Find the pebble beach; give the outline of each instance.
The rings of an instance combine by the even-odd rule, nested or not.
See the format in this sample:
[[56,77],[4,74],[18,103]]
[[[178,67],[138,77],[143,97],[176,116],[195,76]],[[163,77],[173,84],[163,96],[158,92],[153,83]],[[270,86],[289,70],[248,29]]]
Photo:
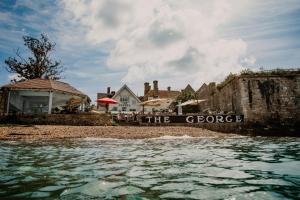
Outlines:
[[167,136],[174,136],[178,137],[182,136],[199,137],[234,137],[239,135],[227,133],[221,133],[199,128],[193,127],[180,127],[176,126],[160,127],[149,127],[127,126],[63,126],[45,125],[23,126],[19,125],[15,126],[11,125],[5,126],[0,126],[0,140],[28,140],[51,139],[78,138],[104,138],[127,139],[136,139],[157,138]]

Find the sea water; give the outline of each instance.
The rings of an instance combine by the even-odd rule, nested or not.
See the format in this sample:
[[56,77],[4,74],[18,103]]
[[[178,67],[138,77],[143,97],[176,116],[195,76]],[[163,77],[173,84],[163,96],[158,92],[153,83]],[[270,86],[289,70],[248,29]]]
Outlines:
[[93,138],[85,139],[46,141],[0,141],[0,199],[60,199],[64,200],[89,199],[300,199],[300,138],[285,138],[249,137],[227,138],[185,138],[163,137],[165,138],[138,140],[117,140],[111,139],[101,140]]

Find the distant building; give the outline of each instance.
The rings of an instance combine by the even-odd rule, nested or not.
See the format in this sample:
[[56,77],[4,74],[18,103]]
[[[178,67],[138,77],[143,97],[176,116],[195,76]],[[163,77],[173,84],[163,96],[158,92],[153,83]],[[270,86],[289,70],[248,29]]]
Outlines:
[[61,109],[61,107],[68,105],[74,105],[79,106],[81,110],[85,110],[85,108],[90,102],[90,98],[86,95],[81,92],[70,85],[66,83],[59,81],[44,79],[34,79],[30,80],[27,80],[2,86],[2,96],[0,104],[5,108],[1,110],[5,113],[12,113],[35,114],[50,114],[57,109]]
[[171,90],[171,86],[167,87],[167,90],[159,90],[158,86],[158,82],[159,81],[155,80],[153,82],[153,89],[151,89],[151,87],[149,83],[147,82],[144,83],[144,96],[143,100],[145,101],[157,98],[164,98],[175,99],[180,93],[180,91],[177,91]]
[[182,92],[193,94],[195,94],[195,91],[189,83],[185,88],[185,89],[182,90]]
[[110,104],[109,107],[109,111],[114,112],[140,112],[141,108],[140,104],[141,102],[139,98],[133,93],[129,87],[125,84],[111,97],[117,101],[118,101],[118,104]]
[[155,110],[159,111],[160,110],[167,110],[171,104],[177,97],[180,93],[180,91],[177,91],[171,90],[171,86],[167,87],[167,90],[160,90],[158,86],[158,82],[159,81],[155,80],[153,82],[153,86],[152,90],[151,87],[149,83],[147,82],[144,83],[144,94],[143,101],[147,101],[155,99],[159,99],[163,100],[159,103],[153,106],[144,106],[144,112],[151,112]]

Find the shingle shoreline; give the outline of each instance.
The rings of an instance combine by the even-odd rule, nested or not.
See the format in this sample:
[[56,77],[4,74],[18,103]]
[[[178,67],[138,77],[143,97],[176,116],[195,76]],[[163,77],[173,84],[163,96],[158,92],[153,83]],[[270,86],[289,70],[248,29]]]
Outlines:
[[134,139],[155,138],[165,136],[179,136],[202,137],[233,137],[239,135],[228,133],[221,133],[208,130],[200,128],[192,127],[171,126],[165,127],[150,127],[128,126],[73,126],[39,125],[30,126],[10,125],[0,127],[0,140],[27,140],[50,139],[56,139],[79,138],[85,138],[89,137],[102,138],[130,139]]

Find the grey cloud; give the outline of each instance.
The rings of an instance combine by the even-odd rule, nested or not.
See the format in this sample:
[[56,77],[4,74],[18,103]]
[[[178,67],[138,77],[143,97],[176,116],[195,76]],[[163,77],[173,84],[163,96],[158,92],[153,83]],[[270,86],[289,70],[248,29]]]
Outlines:
[[200,59],[200,63],[202,63],[201,60],[205,59],[204,58],[204,55],[200,54],[197,49],[190,47],[180,59],[171,61],[168,64],[172,67],[174,67],[179,70],[189,71],[195,69],[193,68],[199,64],[199,59]]
[[129,7],[119,1],[113,0],[106,0],[99,12],[98,15],[98,16],[103,22],[106,26],[113,28],[117,27],[122,23],[120,20],[121,15],[125,12],[129,12]]
[[176,30],[170,29],[171,28],[164,29],[160,27],[161,25],[161,24],[157,22],[153,24],[152,24],[150,28],[149,37],[150,41],[151,41],[157,46],[162,47],[173,43],[183,38],[183,34]]

